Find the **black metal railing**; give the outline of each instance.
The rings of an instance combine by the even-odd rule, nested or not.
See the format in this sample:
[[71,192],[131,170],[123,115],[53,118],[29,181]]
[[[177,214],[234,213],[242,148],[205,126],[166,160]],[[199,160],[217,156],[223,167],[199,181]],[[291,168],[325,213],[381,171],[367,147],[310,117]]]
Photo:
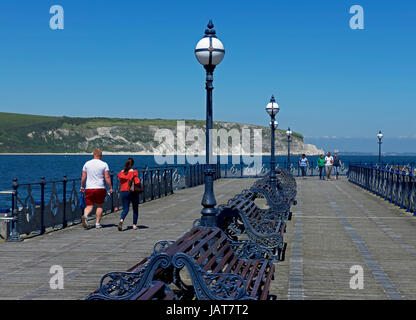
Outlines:
[[[62,180],[47,181],[43,176],[39,181],[27,183],[20,183],[16,177],[12,185],[13,190],[0,192],[0,196],[12,197],[10,207],[0,209],[0,221],[5,221],[9,223],[8,241],[19,241],[21,235],[38,234],[44,234],[47,229],[61,229],[81,222],[82,210],[79,206],[80,188],[80,178],[69,179],[65,175]],[[173,194],[175,189],[188,188],[204,184],[204,175],[205,165],[196,164],[193,165],[137,168],[144,190],[139,196],[139,204]],[[120,184],[116,176],[111,171],[110,176],[113,187],[113,194],[107,193],[103,207],[104,214],[113,212],[122,208]],[[220,178],[220,173],[219,165],[215,165],[216,171],[214,179]]]
[[[260,167],[253,165],[247,165],[243,163],[231,164],[221,164],[221,176],[224,178],[250,178],[248,177],[257,178],[264,177],[270,170],[270,163],[264,162]],[[319,169],[317,165],[316,161],[309,161],[309,167],[306,168],[306,176],[319,176]],[[293,176],[298,177],[302,176],[302,172],[298,162],[291,162],[290,165],[289,171]],[[349,163],[343,163],[339,168],[339,175],[346,176],[348,171]],[[287,170],[287,161],[285,162],[277,162],[275,167],[281,168]],[[335,175],[335,169],[333,166],[332,171]]]
[[349,169],[348,178],[350,182],[355,184],[366,190],[370,191],[385,200],[415,215],[416,215],[416,180],[413,168],[407,168],[407,169],[391,166],[380,167],[372,165],[350,165]]

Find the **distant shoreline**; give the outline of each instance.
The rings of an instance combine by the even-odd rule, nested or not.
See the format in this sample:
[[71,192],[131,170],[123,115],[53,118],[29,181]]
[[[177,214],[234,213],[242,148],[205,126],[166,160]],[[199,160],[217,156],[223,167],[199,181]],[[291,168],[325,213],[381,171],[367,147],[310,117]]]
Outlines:
[[[84,155],[91,156],[93,153],[0,153],[0,156],[9,155],[15,156],[18,155],[32,155],[36,156],[41,155],[65,156],[72,155]],[[135,155],[152,156],[156,155],[152,153],[142,152],[107,152],[103,151],[103,156],[110,155]],[[228,154],[228,156],[270,156],[270,153],[262,153],[260,154]],[[276,153],[275,156],[287,156],[287,153]],[[308,156],[319,156],[319,154],[305,154]],[[175,154],[175,156],[186,156],[186,154]],[[158,156],[164,156],[166,155],[160,154],[155,154]],[[301,154],[291,154],[291,156],[296,156]],[[219,154],[216,156],[223,156],[225,155]],[[205,156],[205,154],[201,154],[200,156]],[[192,156],[190,153],[188,156]]]
[[[36,156],[42,155],[59,156],[75,156],[79,155],[84,156],[91,156],[93,153],[0,153],[0,156]],[[129,156],[127,155],[140,156],[155,156],[155,154],[146,152],[107,152],[103,151],[103,156],[112,155]],[[416,154],[412,153],[394,153],[388,154],[382,154],[382,157],[389,156],[394,157],[409,156],[411,157],[416,156]],[[378,156],[378,154],[352,153],[345,153],[339,152],[338,154],[341,156]],[[270,156],[270,153],[263,153],[261,154],[229,154],[229,156]],[[276,153],[275,156],[287,156],[287,153]],[[306,156],[318,156],[321,154],[306,154]],[[291,156],[299,156],[302,154],[297,154],[291,153]],[[178,156],[187,156],[182,154],[181,154],[180,154],[174,156]],[[162,154],[157,154],[157,156],[165,156]],[[216,156],[225,156],[220,154],[219,154]],[[205,154],[201,154],[201,156],[205,156]]]

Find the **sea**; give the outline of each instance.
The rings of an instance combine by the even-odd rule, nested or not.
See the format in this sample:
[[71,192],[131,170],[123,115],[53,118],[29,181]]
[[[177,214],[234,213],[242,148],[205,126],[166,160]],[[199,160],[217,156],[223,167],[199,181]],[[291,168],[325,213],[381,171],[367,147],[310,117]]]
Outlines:
[[[75,178],[80,178],[82,168],[85,162],[92,158],[88,155],[64,155],[0,155],[0,191],[7,190],[12,190],[12,183],[14,178],[18,179],[19,184],[25,183],[38,182],[44,177],[46,181],[61,180],[65,174],[68,179]],[[111,170],[117,173],[121,170],[128,156],[124,155],[104,155],[102,160],[107,162]],[[345,164],[352,163],[376,163],[378,160],[378,156],[350,155],[341,155],[340,158]],[[156,167],[160,165],[155,162],[154,156],[139,155],[131,156],[135,161],[135,168]],[[406,165],[411,163],[416,164],[416,156],[404,156],[383,156],[382,161],[386,163],[399,164]],[[0,208],[9,206],[10,202],[10,196],[0,194]],[[276,162],[281,166],[286,166],[287,160],[287,156],[276,156]],[[312,166],[316,163],[317,156],[307,156]],[[262,161],[268,164],[270,160],[270,156],[263,156]],[[291,156],[291,162],[295,164],[298,160],[298,156]],[[227,163],[231,166],[232,159],[230,156]]]

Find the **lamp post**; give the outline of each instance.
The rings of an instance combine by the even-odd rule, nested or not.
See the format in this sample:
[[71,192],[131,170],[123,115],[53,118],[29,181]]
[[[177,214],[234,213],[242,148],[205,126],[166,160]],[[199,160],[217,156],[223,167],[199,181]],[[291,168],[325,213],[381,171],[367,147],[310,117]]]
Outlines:
[[290,170],[290,145],[292,132],[289,127],[287,131],[286,130],[286,134],[288,139],[288,161],[287,168],[289,172]]
[[379,147],[379,164],[381,167],[381,147],[383,135],[381,131],[381,129],[377,135]]
[[199,63],[203,65],[206,71],[206,154],[206,168],[204,172],[205,178],[205,191],[201,203],[203,207],[202,211],[201,224],[203,226],[214,226],[216,223],[216,215],[217,211],[215,207],[216,201],[213,189],[213,179],[215,172],[212,163],[212,130],[213,125],[212,108],[213,72],[215,68],[223,59],[225,52],[223,45],[216,35],[212,21],[210,20],[205,31],[205,35],[197,44],[195,50],[195,55]]
[[270,115],[271,119],[270,123],[271,131],[271,149],[270,170],[270,184],[273,189],[276,189],[276,182],[275,161],[275,129],[277,128],[278,124],[276,120],[275,121],[275,117],[279,111],[279,107],[275,100],[273,94],[270,100],[270,101],[266,106],[266,112]]

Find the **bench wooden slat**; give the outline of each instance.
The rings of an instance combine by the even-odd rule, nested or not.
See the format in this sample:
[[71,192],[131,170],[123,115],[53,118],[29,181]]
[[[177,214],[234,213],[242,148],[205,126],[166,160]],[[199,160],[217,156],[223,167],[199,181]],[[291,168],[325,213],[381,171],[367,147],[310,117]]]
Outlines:
[[260,260],[257,259],[254,263],[254,265],[252,265],[251,270],[246,280],[246,290],[249,291],[249,288],[255,273],[257,271],[257,267],[260,261]]
[[188,255],[192,256],[197,252],[208,242],[218,234],[218,232],[210,232],[212,233],[207,236],[195,246],[187,253]]
[[274,264],[271,264],[270,270],[268,274],[267,273],[267,277],[263,287],[263,290],[260,296],[260,300],[265,300],[267,297],[268,293],[268,289],[270,285],[272,279],[274,279],[274,274],[275,268]]
[[198,239],[203,237],[208,233],[211,231],[208,229],[197,229],[197,232],[194,233],[187,238],[183,239],[181,243],[174,247],[174,246],[169,250],[165,251],[172,256],[177,252],[186,252],[189,247],[192,246],[195,241],[195,239]]
[[206,271],[210,269],[213,264],[218,258],[222,254],[230,247],[230,245],[227,241],[225,244],[226,245],[221,246],[220,250],[204,265],[203,269]]
[[[222,260],[217,265],[213,271],[214,273],[218,273],[218,272],[222,271],[223,266],[227,263],[230,257],[234,254],[233,250],[229,250],[224,256]],[[237,259],[237,257],[234,258]]]
[[199,265],[201,265],[208,257],[212,252],[218,248],[221,243],[225,240],[225,236],[223,234],[215,243],[208,248],[198,259],[196,263]]
[[268,260],[264,260],[262,265],[256,277],[257,277],[252,289],[250,296],[253,297],[257,296],[257,292],[262,281],[263,277],[265,271],[267,266],[269,265],[269,261]]
[[[238,259],[237,256],[234,256],[234,257],[230,263],[227,267],[224,272],[226,273],[230,273],[231,271]],[[241,261],[240,259],[239,263]]]

